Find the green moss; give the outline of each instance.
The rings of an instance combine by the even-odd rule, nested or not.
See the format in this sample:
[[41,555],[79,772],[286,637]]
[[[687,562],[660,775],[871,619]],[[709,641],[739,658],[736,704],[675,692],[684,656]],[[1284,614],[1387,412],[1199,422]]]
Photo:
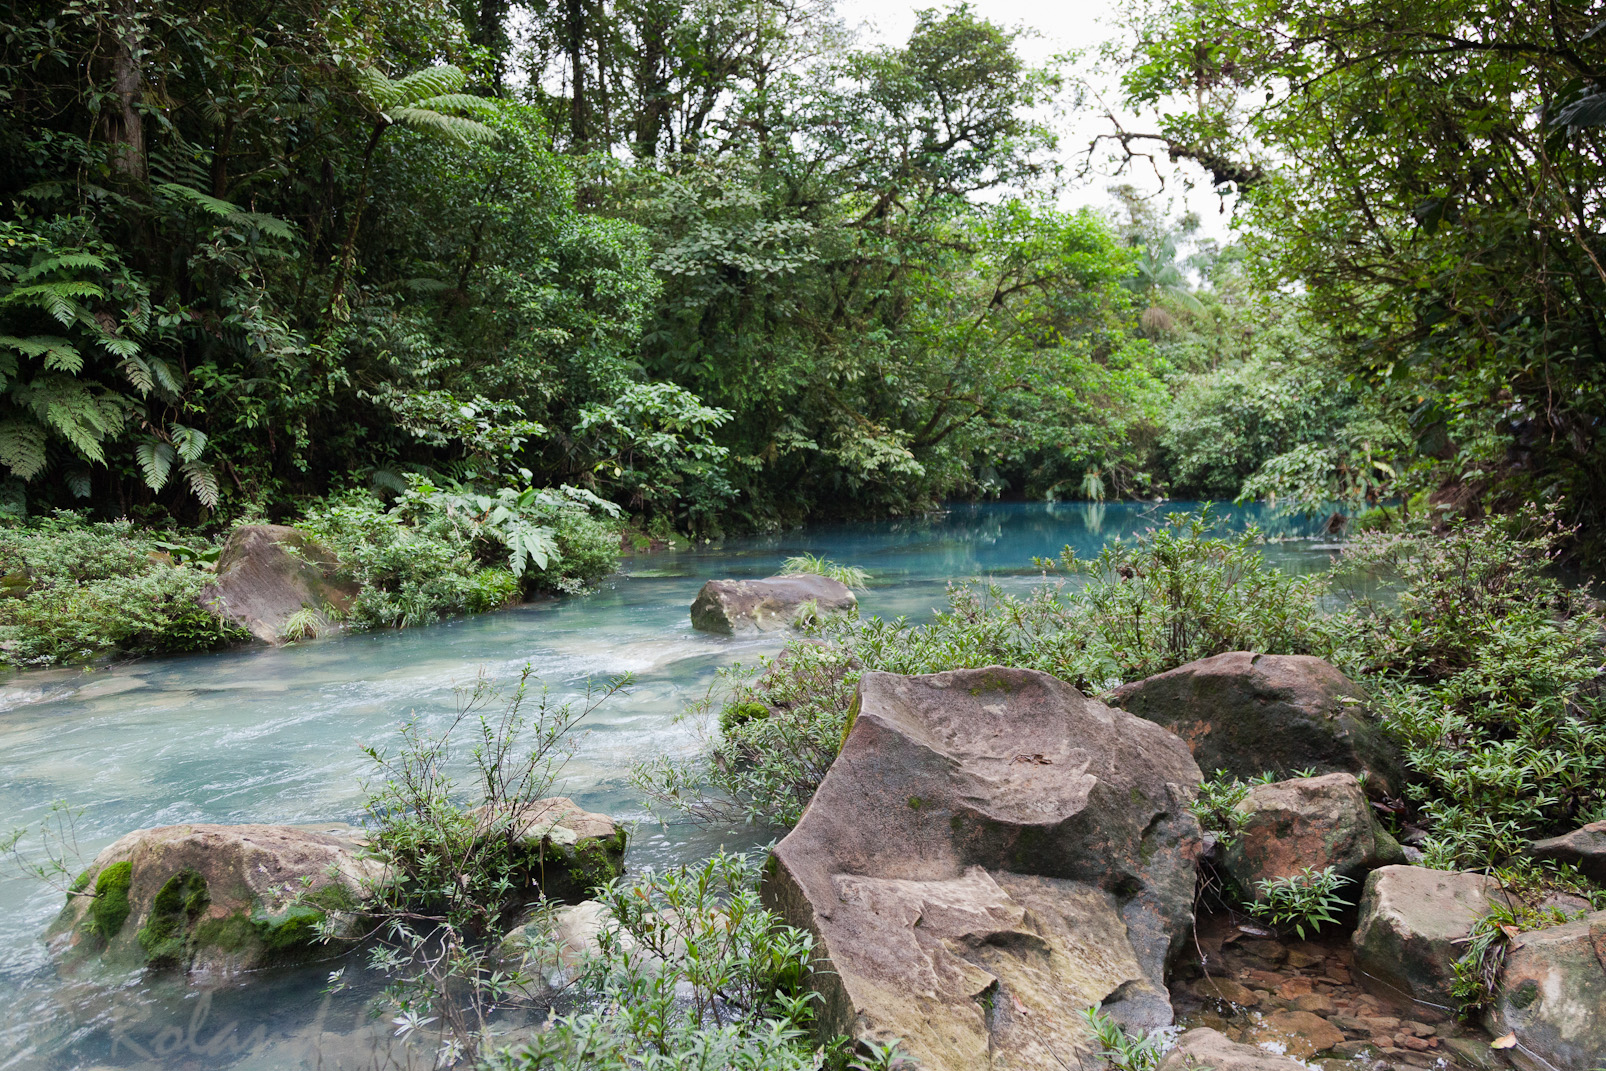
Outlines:
[[319,925],[326,916],[325,911],[306,903],[294,903],[281,914],[270,914],[259,911],[252,916],[252,922],[263,945],[270,951],[281,952],[303,948],[315,944],[319,937]]
[[916,796],[910,796],[907,802],[909,807],[914,810],[918,810],[922,805],[922,801],[920,797]]
[[341,881],[332,881],[304,897],[305,901],[327,913],[348,912],[359,908],[361,903],[357,896]]
[[1510,1006],[1518,1010],[1524,1010],[1533,1004],[1539,995],[1539,987],[1535,979],[1525,979],[1513,992],[1508,1000]]
[[109,865],[102,870],[96,882],[94,898],[89,909],[88,930],[108,942],[120,931],[131,910],[129,895],[132,877],[132,863],[126,860]]
[[69,902],[73,894],[80,893],[87,889],[91,880],[92,875],[90,870],[86,869],[77,876],[69,888]]
[[211,902],[205,877],[193,868],[185,868],[170,877],[158,891],[153,900],[149,917],[137,935],[141,947],[154,965],[182,965],[188,958],[190,931]]
[[220,919],[212,918],[202,920],[193,933],[195,946],[229,952],[238,952],[257,943],[259,939],[257,929],[248,916],[242,913],[236,913]]

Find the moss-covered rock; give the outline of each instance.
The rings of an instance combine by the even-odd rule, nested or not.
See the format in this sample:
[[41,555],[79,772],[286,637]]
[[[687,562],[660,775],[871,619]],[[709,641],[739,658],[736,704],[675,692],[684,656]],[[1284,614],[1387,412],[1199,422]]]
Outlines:
[[612,881],[622,874],[627,835],[609,816],[586,811],[566,797],[552,797],[528,803],[514,811],[496,814],[484,809],[477,813],[485,836],[509,837],[515,858],[531,890],[538,889],[548,898],[573,903],[587,899],[592,888]]
[[231,826],[195,824],[136,831],[107,847],[77,881],[47,938],[67,966],[95,959],[117,964],[179,969],[243,970],[320,952],[322,929],[332,922],[338,939],[352,940],[360,933],[360,908],[386,876],[384,865],[368,854],[355,831],[262,825]]

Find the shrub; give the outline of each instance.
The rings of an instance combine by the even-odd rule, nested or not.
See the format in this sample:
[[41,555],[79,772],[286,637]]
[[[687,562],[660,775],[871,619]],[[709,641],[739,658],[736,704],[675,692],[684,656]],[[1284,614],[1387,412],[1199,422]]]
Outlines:
[[483,612],[504,606],[522,593],[540,591],[577,593],[615,570],[619,555],[618,527],[615,521],[594,516],[593,508],[607,514],[615,508],[586,492],[568,488],[555,491],[502,489],[486,495],[457,484],[444,489],[415,476],[393,506],[387,508],[368,493],[335,498],[308,510],[300,526],[338,555],[345,573],[364,586],[351,612],[351,623],[359,628],[416,626],[430,623],[445,615]]
[[0,529],[0,659],[17,666],[86,661],[111,654],[173,653],[212,649],[250,638],[244,630],[216,618],[198,602],[210,576],[202,559],[215,556],[215,547],[199,537],[160,539],[157,533],[135,529],[129,521],[89,522],[74,513],[63,512]]
[[803,1071],[820,1067],[820,1056],[809,1033],[816,994],[803,988],[814,945],[805,931],[786,926],[761,904],[757,887],[762,857],[719,853],[697,865],[622,879],[597,892],[608,914],[595,953],[586,959],[578,976],[580,995],[594,1010],[556,1018],[519,1053],[504,1053],[494,1064],[529,1071],[620,1071],[648,1066],[740,1068],[756,1071]]
[[1258,917],[1279,928],[1292,927],[1301,940],[1305,939],[1305,930],[1308,926],[1313,933],[1319,932],[1322,926],[1337,923],[1336,913],[1349,905],[1338,890],[1352,883],[1351,879],[1340,875],[1330,866],[1318,870],[1307,865],[1298,874],[1256,881],[1257,899],[1245,905]]
[[1584,592],[1567,589],[1550,568],[1567,533],[1545,512],[1530,508],[1508,519],[1454,523],[1445,531],[1362,536],[1345,553],[1350,565],[1380,573],[1394,583],[1394,599],[1358,596],[1338,619],[1361,672],[1369,674],[1383,726],[1399,741],[1415,778],[1409,789],[1431,834],[1425,846],[1429,866],[1490,868],[1524,849],[1526,842],[1606,816],[1606,709],[1597,693],[1603,623]]

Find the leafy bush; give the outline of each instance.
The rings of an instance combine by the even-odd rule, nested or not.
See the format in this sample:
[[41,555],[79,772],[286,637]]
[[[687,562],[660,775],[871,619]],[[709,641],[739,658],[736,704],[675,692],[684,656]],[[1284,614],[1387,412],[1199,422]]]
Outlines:
[[1490,867],[1521,851],[1529,839],[1561,832],[1606,815],[1606,706],[1597,695],[1603,622],[1584,591],[1569,590],[1550,569],[1566,533],[1549,514],[1530,507],[1509,520],[1457,521],[1446,530],[1364,535],[1345,554],[1350,565],[1378,572],[1395,584],[1394,600],[1359,595],[1339,620],[1362,671],[1370,674],[1382,723],[1401,744],[1416,781],[1409,788],[1431,833],[1425,847],[1428,864],[1445,868]]
[[1256,881],[1257,898],[1247,905],[1256,916],[1280,928],[1291,926],[1300,939],[1304,940],[1306,926],[1315,934],[1324,925],[1337,924],[1336,914],[1348,904],[1338,890],[1353,882],[1330,866],[1318,870],[1307,865],[1298,874]]
[[84,661],[116,653],[172,653],[212,649],[249,638],[249,633],[214,617],[198,601],[211,575],[195,563],[215,549],[200,537],[158,539],[155,533],[137,530],[129,521],[91,523],[68,511],[0,529],[0,660],[19,666]]
[[1208,777],[1200,784],[1198,795],[1189,804],[1189,808],[1206,832],[1214,833],[1222,846],[1229,846],[1236,841],[1247,821],[1247,816],[1235,808],[1248,796],[1251,786],[1236,778],[1230,778],[1226,771],[1218,769],[1213,777]]
[[[664,757],[636,766],[632,781],[657,803],[684,811],[699,821],[710,823],[741,822],[785,828],[796,823],[841,747],[859,671],[856,661],[841,647],[806,641],[791,645],[779,658],[764,661],[762,674],[753,679],[736,666],[686,715],[700,720],[706,747],[690,761]],[[721,686],[730,695],[717,717],[719,733],[711,736],[707,726]]]
[[1098,1056],[1116,1071],[1156,1071],[1166,1052],[1174,1045],[1177,1028],[1164,1028],[1139,1036],[1129,1034],[1117,1021],[1097,1007],[1091,1007],[1083,1010],[1083,1017],[1099,1045]]
[[[554,703],[543,689],[532,713],[526,709],[531,673],[527,666],[514,688],[506,695],[483,678],[461,692],[457,714],[446,727],[430,735],[417,719],[400,727],[401,744],[394,752],[364,747],[380,778],[366,800],[372,849],[389,866],[390,878],[376,887],[367,909],[380,939],[371,949],[370,965],[393,978],[391,996],[405,1026],[440,1019],[444,1052],[475,1057],[487,1015],[500,1003],[518,998],[521,980],[502,970],[496,950],[514,912],[527,899],[532,861],[520,841],[527,805],[547,796],[569,753],[568,736],[576,724],[610,696],[629,685],[628,677],[611,680],[578,703]],[[471,776],[467,784],[451,773],[466,750]]]
[[578,592],[615,570],[620,549],[615,506],[579,489],[479,492],[460,486],[443,488],[416,476],[389,509],[367,493],[333,499],[308,511],[300,526],[336,553],[346,573],[364,586],[351,614],[356,627],[413,626],[427,624],[446,614],[482,612],[504,606],[524,591]]
[[598,892],[610,919],[598,937],[598,951],[584,962],[578,979],[581,992],[595,1010],[557,1018],[518,1054],[505,1054],[496,1064],[528,1071],[623,1071],[648,1066],[740,1068],[756,1071],[814,1071],[821,1063],[809,1033],[816,995],[803,987],[814,945],[808,933],[785,925],[761,904],[757,888],[761,858],[719,853],[700,864],[618,881]]

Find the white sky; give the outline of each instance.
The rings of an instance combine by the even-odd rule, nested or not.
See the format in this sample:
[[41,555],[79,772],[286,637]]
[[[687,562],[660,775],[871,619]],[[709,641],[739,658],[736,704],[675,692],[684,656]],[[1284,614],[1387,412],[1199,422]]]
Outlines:
[[[979,0],[972,5],[979,14],[1008,28],[1023,26],[1038,34],[1021,42],[1022,53],[1029,62],[1042,62],[1059,53],[1093,47],[1117,36],[1118,0]],[[903,42],[914,26],[916,9],[946,6],[947,0],[836,0],[836,12],[850,28],[860,28],[866,40],[895,44]],[[1173,197],[1176,213],[1190,207],[1202,220],[1202,235],[1228,241],[1231,204],[1226,215],[1220,214],[1220,201],[1204,182],[1187,192],[1179,174],[1168,174],[1162,205],[1166,196]],[[1067,115],[1062,127],[1062,153],[1068,168],[1075,167],[1093,135],[1109,129],[1100,112]],[[1067,208],[1085,204],[1103,207],[1111,203],[1105,189],[1115,181],[1129,181],[1144,190],[1160,190],[1146,163],[1119,180],[1097,179],[1087,185],[1066,190],[1062,199]],[[1188,168],[1195,179],[1203,177],[1198,168]],[[1152,129],[1152,125],[1137,124],[1144,129]]]

